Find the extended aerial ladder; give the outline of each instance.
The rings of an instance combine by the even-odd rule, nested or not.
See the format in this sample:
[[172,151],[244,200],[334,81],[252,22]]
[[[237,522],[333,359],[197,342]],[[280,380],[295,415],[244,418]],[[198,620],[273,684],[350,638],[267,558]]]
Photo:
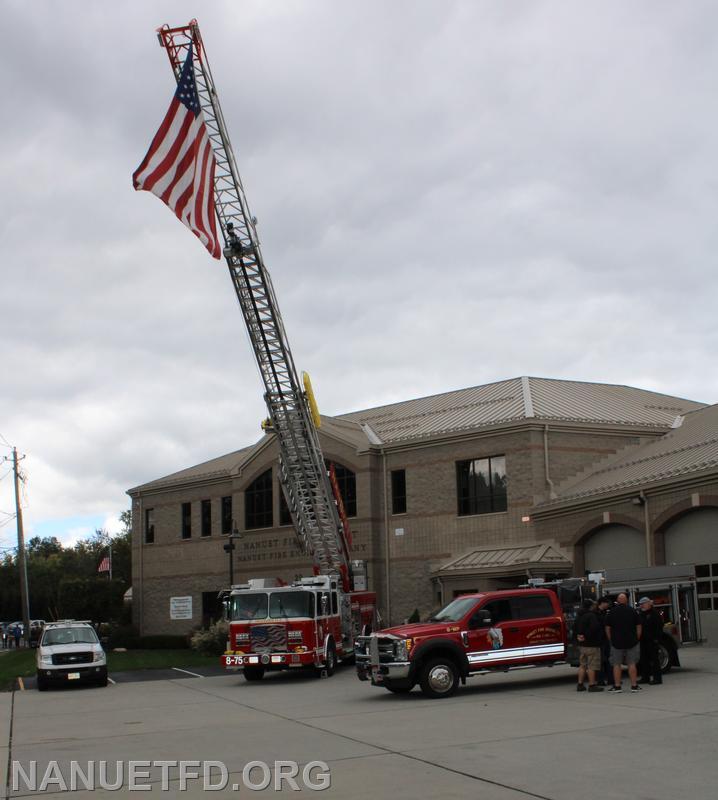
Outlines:
[[319,423],[308,378],[301,385],[294,363],[269,273],[263,261],[255,220],[250,212],[197,22],[193,19],[188,25],[176,28],[164,26],[157,31],[160,44],[165,48],[177,80],[190,48],[195,70],[195,80],[206,127],[216,160],[215,181],[215,207],[225,243],[223,251],[263,381],[270,425],[276,436],[279,448],[279,475],[293,524],[303,550],[313,558],[315,572],[324,575],[339,574],[344,592],[351,591],[350,534],[334,474],[328,475],[316,428]]

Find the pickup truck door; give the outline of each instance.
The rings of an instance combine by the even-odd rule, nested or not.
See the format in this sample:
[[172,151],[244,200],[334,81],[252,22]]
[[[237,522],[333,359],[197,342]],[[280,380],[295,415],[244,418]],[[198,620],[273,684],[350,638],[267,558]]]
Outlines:
[[509,597],[487,601],[478,607],[472,616],[478,619],[480,611],[489,612],[492,620],[491,626],[473,627],[469,620],[468,630],[462,633],[467,652],[470,669],[479,670],[485,666],[495,667],[499,664],[514,665],[523,662],[524,652],[524,642],[520,627],[514,624]]
[[524,648],[523,661],[528,662],[561,660],[565,655],[564,626],[562,616],[558,615],[549,596],[545,594],[511,596],[512,623]]

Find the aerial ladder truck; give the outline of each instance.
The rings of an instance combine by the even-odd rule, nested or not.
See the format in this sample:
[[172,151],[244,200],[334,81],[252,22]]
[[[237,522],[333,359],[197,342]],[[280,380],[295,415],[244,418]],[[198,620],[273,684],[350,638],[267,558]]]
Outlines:
[[197,22],[193,19],[187,26],[172,28],[165,25],[157,31],[160,44],[167,52],[175,77],[179,81],[184,62],[191,52],[197,93],[216,162],[214,185],[215,210],[224,241],[224,255],[264,385],[268,419],[262,426],[274,433],[279,448],[279,478],[301,549],[313,560],[313,574],[283,586],[261,578],[232,586],[224,593],[230,628],[226,654],[220,659],[225,668],[242,670],[247,680],[260,680],[267,670],[312,668],[320,675],[332,675],[338,660],[352,660],[356,637],[375,628],[376,594],[367,591],[365,565],[350,560],[351,534],[332,464],[326,466],[317,431],[321,421],[307,375],[300,384],[269,273],[263,261],[254,218],[250,212]]

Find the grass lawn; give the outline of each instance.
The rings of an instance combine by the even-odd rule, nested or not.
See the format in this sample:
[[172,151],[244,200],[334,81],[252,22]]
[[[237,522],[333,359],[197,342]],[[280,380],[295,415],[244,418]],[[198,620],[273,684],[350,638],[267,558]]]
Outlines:
[[0,654],[0,691],[6,691],[12,689],[18,676],[27,677],[35,674],[35,649],[21,649],[10,651]]
[[[125,652],[107,652],[109,673],[124,671],[176,667],[185,668],[194,666],[213,665],[219,664],[219,656],[205,656],[188,649],[166,650],[158,649],[156,650],[129,650]],[[35,675],[35,649],[23,649],[0,654],[0,691],[12,690],[16,677],[26,677]]]

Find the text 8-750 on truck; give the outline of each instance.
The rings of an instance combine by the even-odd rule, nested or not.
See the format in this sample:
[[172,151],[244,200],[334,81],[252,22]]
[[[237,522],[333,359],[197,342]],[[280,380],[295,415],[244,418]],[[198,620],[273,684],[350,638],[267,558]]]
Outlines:
[[468,676],[497,670],[501,671],[528,666],[546,666],[566,662],[569,646],[567,628],[563,611],[556,594],[546,589],[522,589],[506,591],[496,591],[458,597],[424,623],[402,625],[359,638],[356,653],[358,678],[397,693],[407,693],[418,683],[425,695],[434,698],[451,696]]

